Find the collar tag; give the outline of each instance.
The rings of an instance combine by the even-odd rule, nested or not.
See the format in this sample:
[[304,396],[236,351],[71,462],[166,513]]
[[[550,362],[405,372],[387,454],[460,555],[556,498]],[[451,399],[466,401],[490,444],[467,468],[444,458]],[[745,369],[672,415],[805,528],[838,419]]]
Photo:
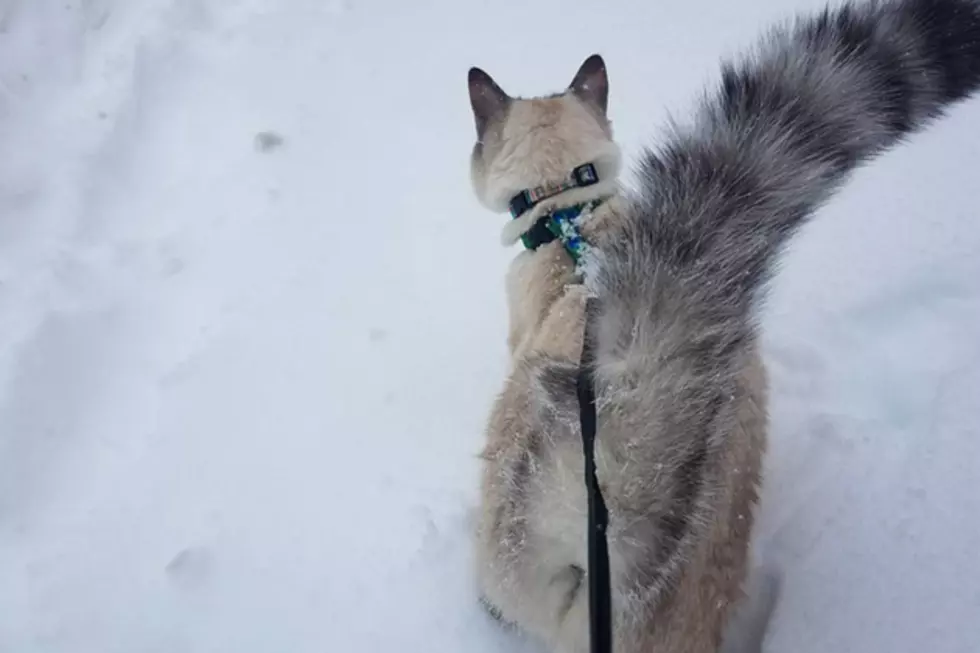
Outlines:
[[572,173],[579,187],[583,187],[592,185],[598,182],[598,176],[594,164],[588,163],[574,169]]

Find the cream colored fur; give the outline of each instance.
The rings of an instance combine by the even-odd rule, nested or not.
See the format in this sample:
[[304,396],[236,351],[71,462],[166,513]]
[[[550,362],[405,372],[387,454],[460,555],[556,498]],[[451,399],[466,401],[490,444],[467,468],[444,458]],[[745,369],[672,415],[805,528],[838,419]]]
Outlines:
[[[478,575],[484,598],[506,620],[543,639],[560,653],[588,653],[588,581],[574,570],[586,568],[586,506],[581,441],[558,433],[537,434],[532,399],[541,393],[537,361],[554,360],[577,366],[581,352],[586,292],[561,244],[554,242],[533,251],[521,251],[512,262],[506,280],[509,315],[510,373],[490,415],[483,455],[482,504],[477,540]],[[761,459],[765,449],[767,425],[767,382],[762,362],[756,354],[746,365],[737,391],[737,428],[727,436],[720,490],[700,513],[714,515],[714,521],[686,558],[674,588],[650,587],[643,597],[629,593],[622,583],[613,588],[616,653],[717,653],[731,613],[742,597]],[[588,241],[600,238],[605,228],[621,218],[617,181],[621,159],[606,114],[607,80],[601,58],[588,59],[567,91],[556,96],[524,99],[508,97],[483,71],[470,72],[470,93],[479,134],[471,165],[473,188],[481,202],[493,211],[504,212],[511,197],[523,189],[566,177],[574,166],[598,160],[601,184],[558,195],[524,221],[508,221],[503,240],[510,245],[540,213],[598,197],[608,197],[582,229]],[[632,468],[618,463],[614,451],[603,448],[599,432],[598,476],[612,514],[629,495],[631,482],[656,482],[661,468]],[[657,553],[657,542],[634,541],[610,529],[610,545],[613,576],[639,584]],[[669,456],[659,466],[676,464]],[[566,425],[577,433],[577,424]]]

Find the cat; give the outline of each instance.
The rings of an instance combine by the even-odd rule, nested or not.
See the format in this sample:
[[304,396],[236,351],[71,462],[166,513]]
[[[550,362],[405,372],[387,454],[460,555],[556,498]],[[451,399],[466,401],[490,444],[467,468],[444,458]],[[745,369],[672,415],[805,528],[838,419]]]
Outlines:
[[[595,385],[598,411],[597,476],[608,507],[614,646],[616,653],[715,653],[737,637],[725,634],[742,604],[749,574],[753,525],[769,428],[767,375],[758,344],[758,314],[773,267],[787,241],[858,167],[926,125],[980,88],[980,4],[973,0],[886,0],[844,3],[772,29],[752,52],[722,65],[719,87],[704,97],[689,124],[673,126],[662,144],[641,154],[637,169],[638,188],[628,191],[617,182],[622,163],[607,111],[609,84],[605,63],[599,54],[586,58],[564,92],[529,98],[511,97],[483,70],[471,67],[467,81],[477,137],[471,156],[471,179],[477,199],[491,211],[515,213],[502,232],[505,245],[527,240],[507,271],[509,374],[488,418],[475,556],[482,600],[495,615],[546,641],[554,652],[585,653],[589,650],[586,502],[576,383],[583,342],[586,298],[595,297]],[[565,210],[586,245],[578,255],[540,226]],[[765,632],[756,625],[754,641],[742,647],[759,649]]]

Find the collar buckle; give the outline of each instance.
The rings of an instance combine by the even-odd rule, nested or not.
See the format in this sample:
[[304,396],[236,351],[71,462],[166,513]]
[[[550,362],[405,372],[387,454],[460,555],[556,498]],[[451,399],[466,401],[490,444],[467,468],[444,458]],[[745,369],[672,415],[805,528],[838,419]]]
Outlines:
[[575,167],[569,176],[562,182],[545,184],[532,188],[522,190],[510,200],[509,207],[512,218],[516,218],[532,208],[541,201],[571,189],[590,186],[599,182],[597,170],[593,163],[589,162]]

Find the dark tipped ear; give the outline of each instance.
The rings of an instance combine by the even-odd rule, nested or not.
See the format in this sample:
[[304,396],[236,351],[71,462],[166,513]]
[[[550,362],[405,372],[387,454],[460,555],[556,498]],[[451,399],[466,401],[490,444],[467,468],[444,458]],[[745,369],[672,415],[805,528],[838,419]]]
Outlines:
[[609,84],[605,65],[601,55],[594,54],[585,60],[579,69],[569,87],[578,97],[597,108],[605,115],[607,110]]
[[468,72],[468,83],[470,100],[475,120],[478,139],[482,139],[487,127],[493,119],[503,114],[509,106],[511,99],[494,81],[488,74],[479,68],[473,66]]

